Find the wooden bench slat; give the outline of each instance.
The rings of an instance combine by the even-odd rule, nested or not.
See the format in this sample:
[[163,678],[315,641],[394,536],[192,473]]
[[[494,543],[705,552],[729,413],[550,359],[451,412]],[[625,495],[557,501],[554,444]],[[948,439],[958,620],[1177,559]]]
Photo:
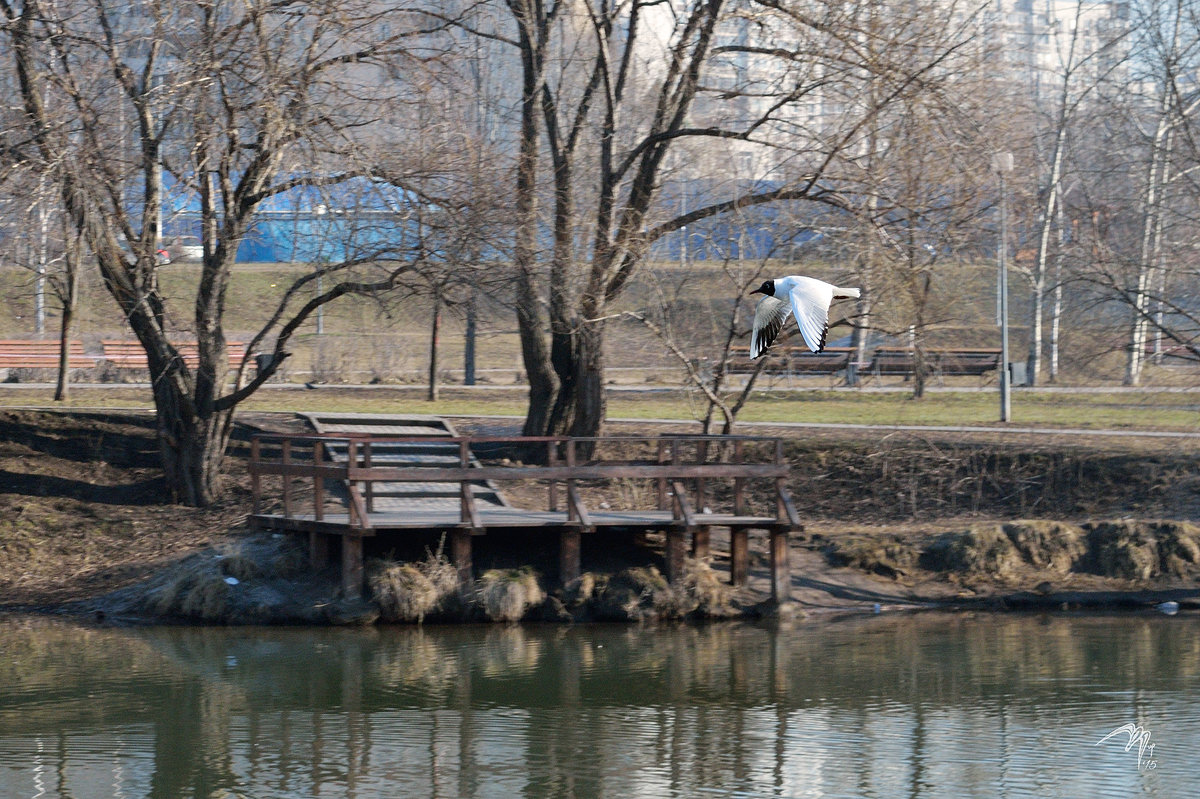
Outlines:
[[[768,363],[764,370],[774,373],[785,372],[816,374],[835,374],[847,368],[854,353],[853,348],[834,347],[825,349],[819,353],[812,353],[807,347],[797,346],[775,348],[762,357],[767,358]],[[727,371],[732,374],[753,372],[757,367],[757,362],[749,360],[749,347],[732,347],[730,351],[731,355]]]
[[[60,350],[60,342],[56,340],[40,340],[13,339],[0,341],[0,368],[49,368],[54,369],[59,366]],[[68,355],[71,367],[88,368],[94,365],[96,359],[86,353],[81,341],[72,340],[68,342]]]
[[[148,369],[148,356],[139,342],[104,340],[102,344],[103,350],[103,359],[116,369]],[[194,342],[182,342],[174,345],[188,367],[195,368],[199,362],[198,344]],[[226,347],[230,367],[235,368],[241,363],[246,353],[246,344],[242,342],[227,342]]]
[[[931,348],[924,351],[925,363],[928,372],[944,376],[963,375],[980,375],[1000,368],[1001,350],[991,348]],[[912,348],[877,348],[867,370],[877,374],[913,374],[915,367]]]

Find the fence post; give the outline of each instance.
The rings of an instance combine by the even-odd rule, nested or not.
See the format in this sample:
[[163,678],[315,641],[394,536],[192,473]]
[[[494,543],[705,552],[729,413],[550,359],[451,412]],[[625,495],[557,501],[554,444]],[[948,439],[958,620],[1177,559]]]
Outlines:
[[[324,477],[314,471],[314,518],[319,521],[323,520],[324,512]],[[315,469],[320,469],[324,456],[324,441],[318,440],[314,443],[313,452],[313,464]]]
[[[700,525],[693,530],[692,537],[692,557],[698,561],[707,561],[710,556],[710,525]],[[702,517],[707,512],[707,480],[703,477],[696,477],[696,511]],[[708,440],[697,440],[697,461],[699,465],[703,465],[707,462]]]
[[252,438],[251,445],[251,465],[252,503],[252,513],[256,515],[260,512],[261,506],[261,479],[257,468],[260,462],[261,446],[260,439],[257,435]]
[[362,536],[348,531],[342,535],[342,565],[343,591],[345,596],[350,599],[360,599],[362,595],[364,572],[363,567],[363,543]]
[[[460,522],[465,524],[472,523],[474,518],[473,500],[470,482],[465,475],[460,480]],[[466,438],[459,441],[460,469],[465,470],[469,468],[470,462],[470,450]]]
[[[657,488],[658,510],[664,510],[668,509],[667,490],[667,478],[660,476],[657,480]],[[665,440],[660,437],[658,441],[658,446],[657,459],[660,466],[666,463],[666,455]]]
[[[741,477],[737,477],[734,481],[734,509],[735,515],[742,516],[746,516],[745,485],[745,478]],[[739,465],[743,463],[744,455],[744,443],[741,439],[734,442],[734,457],[735,463]]]
[[[568,477],[566,481],[567,492],[569,498],[575,489],[575,480],[571,475],[576,464],[575,459],[576,452],[575,447],[576,441],[572,438],[567,440],[566,445],[566,465],[568,469]],[[567,508],[567,517],[568,521],[576,521],[575,505],[568,499]]]
[[[289,519],[292,517],[291,502],[291,477],[286,468],[282,477],[282,487],[284,516]],[[284,439],[281,446],[281,462],[284,467],[291,465],[291,439]]]
[[[552,512],[558,512],[558,481],[553,479],[549,481],[548,490],[548,510]],[[557,465],[557,440],[551,440],[547,445],[547,465],[552,468]]]
[[[369,512],[374,512],[374,495],[373,490],[374,480],[367,480],[365,488],[365,498],[366,510]],[[372,467],[372,442],[368,440],[364,442],[364,467],[369,471]]]

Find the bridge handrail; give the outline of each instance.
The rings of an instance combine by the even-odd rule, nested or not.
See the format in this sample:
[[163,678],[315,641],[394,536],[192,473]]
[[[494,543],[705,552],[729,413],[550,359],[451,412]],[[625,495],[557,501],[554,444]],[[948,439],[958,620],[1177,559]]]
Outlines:
[[[705,508],[708,500],[707,479],[733,479],[734,514],[746,516],[745,484],[748,479],[771,479],[775,485],[776,524],[799,525],[799,518],[785,484],[790,470],[783,457],[782,439],[765,436],[730,436],[696,435],[585,437],[458,437],[259,433],[251,439],[250,472],[255,515],[261,506],[263,476],[282,476],[284,517],[293,518],[290,478],[307,478],[313,480],[314,517],[322,519],[326,480],[344,480],[350,489],[352,523],[363,530],[370,526],[369,514],[373,483],[459,483],[462,500],[460,524],[474,528],[478,525],[472,498],[472,485],[487,481],[532,480],[548,482],[549,510],[558,511],[558,483],[566,483],[569,516],[586,518],[588,513],[576,491],[577,480],[648,479],[656,481],[658,508],[672,511],[679,522],[691,527],[696,523],[677,493],[682,480],[693,484],[691,507]],[[376,445],[401,443],[457,449],[458,465],[375,465],[371,459]],[[479,465],[473,462],[471,445],[505,443],[520,446],[546,445],[546,465]],[[656,446],[656,460],[576,461],[579,444],[592,445],[600,443],[642,443]],[[749,463],[743,461],[746,443],[772,444],[769,462]],[[706,462],[711,444],[727,444],[735,462]],[[347,447],[342,460],[326,460],[330,444]],[[268,457],[263,451],[265,442],[278,443],[278,457]],[[681,444],[694,444],[694,458],[685,459]]]

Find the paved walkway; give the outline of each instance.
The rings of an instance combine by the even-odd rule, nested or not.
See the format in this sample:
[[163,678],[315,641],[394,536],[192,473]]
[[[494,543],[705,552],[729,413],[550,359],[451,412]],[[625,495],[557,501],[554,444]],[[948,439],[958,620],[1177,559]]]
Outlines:
[[[998,426],[950,426],[796,422],[776,421],[764,422],[740,421],[736,424],[739,431],[770,428],[778,429],[856,430],[1005,434],[1020,434],[1125,437],[1143,437],[1183,439],[1200,439],[1200,432],[1139,430],[1133,429],[1104,429]],[[695,420],[656,418],[631,418],[609,417],[607,421],[611,423],[677,424],[698,425]],[[525,417],[509,415],[473,415],[469,417],[457,417],[453,414],[447,414],[451,418],[510,422],[519,426]]]

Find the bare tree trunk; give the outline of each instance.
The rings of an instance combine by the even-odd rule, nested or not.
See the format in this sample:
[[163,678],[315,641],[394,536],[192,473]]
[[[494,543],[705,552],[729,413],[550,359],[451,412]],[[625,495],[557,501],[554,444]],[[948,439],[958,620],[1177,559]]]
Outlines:
[[54,401],[65,401],[69,394],[70,355],[69,344],[74,322],[74,316],[77,304],[79,277],[79,246],[78,239],[72,236],[64,224],[64,229],[66,245],[64,259],[63,289],[61,293],[62,311],[59,340],[60,344],[59,364],[54,397]]
[[[35,334],[40,337],[46,333],[46,286],[48,265],[49,237],[49,210],[40,202],[37,212],[38,224],[38,239],[35,268]],[[44,176],[39,182],[38,194],[42,195]]]
[[577,334],[579,343],[575,365],[575,408],[569,433],[576,436],[593,436],[601,434],[606,415],[606,394],[604,382],[603,335],[604,322],[594,322],[583,326]]
[[1135,386],[1140,384],[1149,324],[1148,320],[1150,284],[1155,266],[1159,261],[1162,244],[1162,221],[1161,196],[1165,186],[1171,122],[1168,116],[1169,100],[1165,91],[1147,168],[1142,220],[1142,239],[1137,268],[1137,276],[1133,290],[1129,340],[1124,385]]
[[1049,346],[1049,383],[1056,383],[1059,377],[1059,361],[1061,322],[1063,303],[1063,264],[1065,257],[1066,233],[1063,217],[1064,213],[1061,201],[1057,210],[1059,217],[1059,247],[1055,259],[1054,282],[1052,295]]
[[[1062,165],[1066,143],[1066,124],[1065,111],[1060,117],[1053,150],[1045,200],[1040,212],[1040,224],[1037,253],[1031,277],[1030,337],[1027,364],[1026,385],[1036,386],[1041,363],[1046,282],[1051,236],[1058,217],[1056,213],[1059,203]],[[1064,81],[1064,108],[1066,101],[1066,82]]]
[[431,402],[437,401],[439,397],[438,372],[439,336],[442,307],[440,291],[435,289],[433,296],[433,306],[431,318],[431,324],[429,349],[428,387],[427,400]]
[[187,397],[180,394],[173,380],[155,381],[156,423],[165,480],[175,502],[198,507],[210,505],[219,497],[221,469],[232,426],[232,410],[202,414],[196,413]]
[[544,337],[544,321],[537,289],[537,186],[540,106],[539,95],[543,85],[543,64],[545,49],[543,32],[545,20],[539,16],[539,4],[530,0],[510,0],[510,7],[517,22],[522,64],[521,118],[516,181],[516,226],[514,244],[514,259],[517,273],[516,312],[523,359],[530,388],[528,409],[522,435],[538,437],[547,433],[552,410],[559,390]]
[[927,380],[928,369],[923,337],[923,323],[919,317],[917,322],[910,331],[910,345],[912,350],[913,368],[913,400],[919,400],[924,397]]
[[464,385],[471,386],[476,385],[476,348],[477,326],[477,293],[476,286],[472,284],[467,302],[464,343]]

